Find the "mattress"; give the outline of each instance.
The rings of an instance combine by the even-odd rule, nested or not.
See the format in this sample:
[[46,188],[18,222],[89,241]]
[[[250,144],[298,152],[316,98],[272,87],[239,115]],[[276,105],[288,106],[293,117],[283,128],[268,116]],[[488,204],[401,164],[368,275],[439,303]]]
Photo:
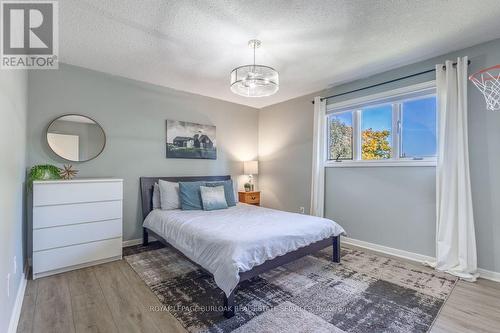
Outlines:
[[239,282],[239,273],[248,271],[266,261],[296,250],[318,241],[345,233],[343,228],[335,222],[329,219],[307,215],[292,213],[256,206],[239,203],[235,206],[225,209],[210,211],[195,210],[191,211],[155,209],[149,213],[144,222],[143,226],[164,238],[169,243],[190,259],[214,275],[215,283],[229,296]]

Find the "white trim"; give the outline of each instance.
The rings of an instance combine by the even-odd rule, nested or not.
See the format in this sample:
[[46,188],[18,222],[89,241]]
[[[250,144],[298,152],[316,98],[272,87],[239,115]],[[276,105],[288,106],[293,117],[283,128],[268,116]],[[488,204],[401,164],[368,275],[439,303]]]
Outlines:
[[487,270],[486,269],[478,268],[478,272],[480,277],[481,278],[497,282],[500,282],[500,272],[496,272]]
[[[356,167],[360,166],[364,167],[381,166],[436,166],[437,157],[423,157],[420,159],[414,159],[401,157],[401,129],[402,103],[409,100],[419,99],[436,95],[436,81],[429,81],[423,83],[417,84],[349,100],[327,105],[327,128],[329,125],[328,117],[347,112],[352,112],[352,118],[353,140],[352,145],[353,153],[352,160],[328,160],[324,163],[326,167]],[[392,149],[391,158],[386,160],[362,160],[361,123],[361,109],[369,105],[388,105],[389,102],[392,106],[391,119],[391,125],[392,141],[390,145]],[[329,150],[329,138],[327,141],[326,150]]]
[[421,91],[422,90],[431,89],[436,87],[436,81],[434,80],[429,81],[404,87],[373,94],[364,96],[335,103],[327,104],[326,109],[326,113],[328,114],[332,113],[331,110],[339,109],[343,109],[352,107],[354,109],[361,104],[373,102],[380,99],[392,97],[396,98],[400,96],[403,96],[409,93]]
[[[142,244],[143,241],[142,238],[138,238],[140,239],[135,239],[123,241],[122,243],[122,247],[126,247],[138,245]],[[150,236],[149,235],[148,239],[149,242],[153,242],[157,240],[154,237]]]
[[[353,138],[353,161],[356,161],[361,160],[362,156],[362,142],[361,135],[356,135],[361,132],[361,110],[357,110],[353,112],[353,134],[352,132]],[[329,149],[329,142],[327,145],[327,149]]]
[[26,288],[27,284],[27,270],[25,267],[25,272],[22,273],[20,282],[16,296],[15,302],[12,311],[7,332],[10,333],[16,333],[18,325],[21,313],[22,306],[24,298]]
[[407,159],[409,160],[404,159],[394,160],[391,159],[387,160],[362,160],[358,161],[346,160],[334,161],[336,160],[330,160],[325,162],[325,167],[383,167],[423,167],[435,167],[437,163],[436,159],[432,158],[432,159],[415,160]]
[[137,245],[142,244],[142,238],[138,239],[126,240],[122,242],[122,247],[126,247],[133,246]]
[[[397,249],[364,241],[359,240],[346,237],[342,237],[342,242],[346,244],[351,245],[370,250],[377,252],[386,254],[405,259],[420,263],[435,262],[435,258],[430,256],[423,255],[407,251]],[[496,272],[487,270],[486,269],[478,268],[479,277],[484,279],[493,281],[500,282],[500,272]]]
[[346,237],[342,237],[342,241],[346,244],[352,245],[378,252],[394,256],[421,263],[427,262],[431,262],[435,260],[435,258],[428,256],[389,247],[372,243],[350,238]]
[[400,143],[401,135],[401,103],[392,103],[392,130],[391,128],[392,135],[392,144],[391,142],[392,150],[391,155],[395,157],[398,161],[402,158],[400,157],[401,149],[401,141]]

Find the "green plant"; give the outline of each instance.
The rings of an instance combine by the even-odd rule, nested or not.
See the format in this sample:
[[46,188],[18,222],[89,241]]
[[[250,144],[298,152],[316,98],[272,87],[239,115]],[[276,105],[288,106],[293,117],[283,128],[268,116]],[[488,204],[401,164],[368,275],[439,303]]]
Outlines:
[[28,186],[31,190],[33,181],[42,180],[57,179],[61,179],[60,173],[60,169],[56,166],[46,164],[48,165],[36,165],[31,168],[28,174]]

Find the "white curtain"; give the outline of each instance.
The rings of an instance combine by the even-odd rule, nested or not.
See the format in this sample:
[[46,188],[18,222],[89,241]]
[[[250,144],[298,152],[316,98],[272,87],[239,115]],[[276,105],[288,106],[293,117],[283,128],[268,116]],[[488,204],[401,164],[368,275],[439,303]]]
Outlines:
[[316,216],[323,217],[324,213],[324,175],[325,171],[324,167],[326,148],[326,100],[321,101],[321,97],[314,97],[314,121],[313,144],[312,174],[311,197],[311,205],[310,214]]
[[436,262],[434,266],[439,270],[444,271],[468,280],[474,281],[477,277],[477,259],[469,167],[467,117],[467,76],[468,58],[458,58],[456,67],[451,60],[436,66],[436,79],[439,116],[439,126],[437,176],[437,205]]

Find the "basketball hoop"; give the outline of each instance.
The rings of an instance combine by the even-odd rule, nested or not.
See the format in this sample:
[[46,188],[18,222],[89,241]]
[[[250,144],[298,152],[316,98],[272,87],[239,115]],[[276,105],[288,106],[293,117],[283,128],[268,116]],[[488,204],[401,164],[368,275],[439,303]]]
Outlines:
[[491,110],[496,111],[500,110],[500,64],[495,66],[481,70],[469,76],[469,78],[481,92],[484,96],[487,107],[487,109]]

